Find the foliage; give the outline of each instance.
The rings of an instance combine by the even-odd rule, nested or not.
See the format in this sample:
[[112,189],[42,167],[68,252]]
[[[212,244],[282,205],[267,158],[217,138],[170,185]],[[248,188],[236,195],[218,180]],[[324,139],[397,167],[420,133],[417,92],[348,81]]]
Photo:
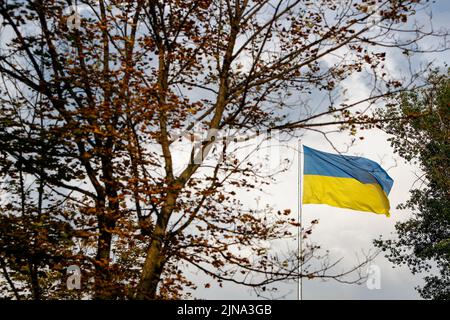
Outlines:
[[[239,159],[232,144],[213,144],[215,130],[238,135],[254,131],[283,130],[290,133],[299,128],[316,130],[329,125],[341,125],[354,131],[357,125],[372,127],[379,121],[366,113],[356,113],[351,109],[365,102],[373,102],[409,87],[385,71],[386,48],[396,48],[409,54],[420,51],[417,43],[424,33],[404,25],[416,10],[427,8],[427,1],[409,0],[369,1],[342,1],[196,0],[78,1],[78,14],[70,7],[71,1],[53,0],[0,1],[1,32],[0,63],[0,137],[1,173],[8,200],[2,204],[0,226],[0,253],[4,281],[0,282],[2,295],[6,297],[43,299],[83,297],[105,299],[128,299],[181,298],[187,293],[186,288],[199,286],[189,279],[187,268],[196,268],[218,282],[229,281],[249,286],[261,292],[271,284],[300,277],[316,277],[340,279],[352,271],[333,273],[333,263],[325,258],[317,270],[311,261],[322,258],[313,245],[300,254],[305,263],[304,273],[298,274],[299,255],[295,251],[281,254],[269,249],[267,244],[292,238],[298,225],[289,210],[268,208],[261,211],[246,209],[236,195],[236,190],[260,190],[272,180],[247,158]],[[315,111],[297,99],[338,90],[340,82],[359,72],[366,74],[373,86],[370,96],[350,104],[336,102],[323,110]],[[178,170],[180,159],[175,153],[181,131],[187,137],[208,133],[200,146],[190,148],[190,160],[212,156],[204,161],[188,161]],[[76,293],[64,289],[65,267],[74,263],[83,271],[82,290]],[[404,37],[414,33],[418,38]]]
[[388,252],[387,257],[396,264],[406,264],[413,273],[430,272],[425,278],[425,285],[419,289],[421,296],[427,299],[450,299],[450,144],[450,81],[449,74],[440,74],[436,71],[429,77],[427,88],[400,95],[395,110],[386,111],[408,116],[402,121],[390,122],[385,126],[386,131],[394,135],[390,140],[396,152],[409,161],[417,163],[424,174],[419,178],[420,185],[411,191],[411,196],[408,202],[399,208],[412,210],[413,214],[408,220],[395,224],[399,239],[379,241],[375,243]]

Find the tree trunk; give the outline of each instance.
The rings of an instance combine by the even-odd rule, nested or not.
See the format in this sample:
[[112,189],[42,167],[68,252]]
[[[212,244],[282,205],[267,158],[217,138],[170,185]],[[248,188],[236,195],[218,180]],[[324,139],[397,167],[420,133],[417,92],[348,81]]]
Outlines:
[[[161,238],[155,238],[151,242],[144,265],[142,274],[141,278],[136,295],[136,299],[141,300],[150,300],[156,298],[157,291],[163,268],[165,261],[165,256],[163,252],[163,242]],[[156,235],[156,229],[155,232]]]
[[150,245],[143,268],[140,281],[137,288],[136,299],[141,300],[146,300],[155,299],[157,294],[158,285],[160,281],[164,265],[167,260],[166,254],[164,251],[164,244],[167,226],[171,215],[175,207],[177,196],[177,192],[173,192],[168,194],[166,202],[162,208],[155,227]]
[[34,300],[41,300],[41,292],[39,284],[38,271],[38,267],[29,258],[29,263],[31,288],[32,296]]
[[110,299],[113,297],[113,293],[110,274],[109,269],[109,265],[111,246],[112,236],[109,230],[114,227],[113,223],[105,221],[105,217],[99,217],[99,236],[98,238],[97,249],[95,271],[95,299],[101,299],[99,300]]
[[104,198],[98,202],[98,219],[99,235],[97,247],[96,263],[95,290],[95,299],[106,299],[110,300],[117,298],[120,289],[113,279],[110,270],[110,261],[112,242],[112,236],[111,232],[115,228],[117,219],[120,214],[119,203],[117,199],[118,195],[117,189],[114,182],[112,162],[110,156],[112,153],[112,139],[108,138],[105,148],[105,154],[101,156],[103,177],[105,184],[105,193],[109,203],[106,207]]

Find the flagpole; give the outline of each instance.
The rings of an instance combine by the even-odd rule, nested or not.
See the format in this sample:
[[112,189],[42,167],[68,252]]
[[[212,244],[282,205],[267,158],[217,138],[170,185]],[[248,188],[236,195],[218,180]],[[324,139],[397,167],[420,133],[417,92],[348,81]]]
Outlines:
[[303,264],[302,253],[303,249],[302,232],[302,202],[303,200],[302,193],[302,142],[300,139],[298,142],[298,184],[297,182],[298,188],[298,192],[300,199],[298,202],[298,221],[299,225],[298,230],[298,271],[299,276],[298,281],[298,300],[303,300],[303,287],[302,274]]

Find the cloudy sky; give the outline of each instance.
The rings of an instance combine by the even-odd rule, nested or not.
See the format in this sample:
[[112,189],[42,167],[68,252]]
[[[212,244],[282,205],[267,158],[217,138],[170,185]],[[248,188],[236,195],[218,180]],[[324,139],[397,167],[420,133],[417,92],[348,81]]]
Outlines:
[[[356,264],[362,252],[374,251],[373,240],[382,235],[384,239],[395,237],[395,223],[409,218],[410,212],[395,208],[401,203],[405,202],[409,197],[409,189],[419,186],[420,169],[406,162],[393,152],[388,141],[388,135],[379,130],[369,130],[357,135],[364,136],[364,140],[359,140],[348,149],[351,139],[348,133],[330,134],[330,139],[338,150],[347,154],[363,156],[380,163],[395,181],[389,197],[391,205],[391,217],[331,207],[323,205],[304,205],[302,213],[305,226],[313,219],[319,219],[319,223],[315,228],[310,240],[329,250],[332,259],[344,258],[336,270],[345,270]],[[342,284],[332,280],[326,281],[315,279],[303,281],[303,299],[421,299],[414,287],[423,284],[422,275],[412,275],[408,268],[393,265],[381,254],[371,263],[380,269],[380,289],[369,289],[366,284],[358,285]],[[297,208],[298,194],[296,153],[288,148],[284,148],[283,155],[295,160],[288,171],[278,176],[278,182],[265,190],[266,194],[257,201],[258,195],[249,194],[241,195],[250,206],[261,206],[267,203],[279,208]],[[198,298],[211,299],[252,299],[257,298],[250,289],[228,284],[221,288],[214,284],[209,289],[198,289],[193,295]],[[434,3],[432,20],[434,29],[449,27],[448,18],[450,14],[450,1],[441,0]],[[349,100],[355,100],[368,95],[368,90],[356,75],[342,84],[342,89],[348,89]],[[305,133],[302,139],[302,144],[324,151],[336,153],[334,149],[319,133]],[[392,51],[388,56],[387,64],[392,74],[401,75],[408,72],[408,65],[403,55]],[[447,51],[442,53],[427,53],[413,57],[413,63],[416,68],[432,60],[439,67],[449,62]],[[286,299],[297,299],[297,283],[283,283],[278,285],[279,297]],[[421,44],[425,47],[432,47],[437,39],[430,38]],[[200,273],[192,276],[199,281],[199,288],[204,278]],[[292,141],[290,147],[295,148],[299,141]],[[427,22],[424,15],[418,17],[419,21]],[[311,107],[320,109],[321,105]],[[319,100],[311,103],[320,104]]]
[[[408,218],[408,212],[397,210],[396,206],[408,199],[409,190],[417,179],[418,169],[403,162],[398,156],[394,155],[387,141],[387,135],[379,131],[373,130],[364,134],[365,140],[350,148],[348,154],[361,155],[381,163],[391,176],[395,182],[390,194],[391,210],[391,218],[380,215],[331,207],[324,205],[303,205],[302,220],[306,227],[311,220],[319,219],[319,223],[315,228],[309,241],[319,244],[325,249],[330,250],[331,259],[344,259],[334,271],[347,270],[357,263],[363,252],[374,251],[372,240],[382,235],[386,238],[391,237],[393,233],[395,222]],[[379,267],[381,274],[381,288],[377,290],[369,290],[365,284],[359,285],[340,284],[334,281],[323,281],[319,279],[304,280],[303,299],[415,299],[420,298],[413,287],[421,284],[421,278],[411,274],[407,268],[393,268],[392,264],[380,255],[371,263]],[[258,196],[246,195],[246,201],[250,206],[253,200],[253,207],[262,206],[267,203],[279,208],[297,208],[298,195],[297,178],[297,158],[286,173],[280,174],[278,182],[266,190],[266,195],[257,201]],[[213,284],[211,289],[197,290],[194,295],[199,298],[212,299],[243,299],[256,298],[250,289],[226,284],[222,290]],[[317,149],[330,152],[335,152],[332,147],[317,134],[307,134],[302,138],[302,143]],[[279,291],[278,295],[287,299],[297,299],[297,283],[284,283],[278,285]],[[351,139],[348,135],[341,135],[336,134],[333,138],[334,145],[344,150]],[[286,147],[284,152],[290,157],[296,154]],[[199,288],[202,288],[202,276],[198,275]],[[292,142],[293,149],[297,142]]]

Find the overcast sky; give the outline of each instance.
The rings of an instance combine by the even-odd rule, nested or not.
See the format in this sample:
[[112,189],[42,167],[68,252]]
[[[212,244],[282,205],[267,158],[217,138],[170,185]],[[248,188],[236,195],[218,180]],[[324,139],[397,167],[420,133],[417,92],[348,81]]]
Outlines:
[[[315,229],[310,240],[329,250],[332,258],[344,258],[337,270],[349,268],[357,263],[357,256],[361,257],[361,252],[374,251],[373,240],[381,236],[386,239],[395,236],[395,222],[407,219],[411,212],[397,209],[398,204],[405,202],[409,197],[409,190],[421,183],[416,180],[420,173],[418,168],[407,163],[394,153],[387,140],[388,136],[380,130],[370,130],[356,136],[364,136],[365,140],[360,140],[348,150],[347,154],[363,156],[380,163],[395,181],[389,197],[391,205],[391,217],[331,207],[323,205],[303,205],[303,222],[307,225],[312,219],[319,219],[319,223]],[[381,254],[371,263],[378,267],[381,273],[381,289],[369,290],[366,284],[358,285],[341,284],[335,281],[304,280],[303,299],[421,299],[414,287],[423,284],[422,275],[412,275],[407,267],[395,267]],[[267,193],[257,204],[257,194],[240,194],[250,205],[253,200],[253,206],[268,203],[280,209],[287,208],[295,209],[299,200],[297,182],[297,164],[295,161],[288,171],[278,176],[278,182],[265,189]],[[194,294],[195,298],[212,299],[252,299],[256,298],[252,291],[244,287],[227,284],[222,289],[213,283],[210,289],[203,289],[202,282],[210,282],[199,274],[193,276],[199,283],[199,288]],[[450,1],[443,0],[433,4],[433,25],[436,30],[441,27],[449,27]],[[306,133],[302,139],[302,144],[324,151],[336,153],[331,145],[320,134]],[[351,99],[355,99],[368,93],[359,76],[354,76],[341,85],[347,88]],[[398,75],[407,72],[407,62],[401,54],[393,53],[386,58],[391,72]],[[439,66],[443,66],[448,61],[448,52],[443,53],[429,53],[414,57],[413,61],[416,66],[432,60]],[[279,296],[288,299],[297,299],[297,283],[292,283],[278,284]],[[330,136],[335,146],[342,152],[346,150],[351,138],[346,132]],[[295,155],[292,150],[282,149],[289,158]],[[435,40],[431,39],[422,45],[432,45]],[[295,147],[298,142],[293,140],[290,146]]]

